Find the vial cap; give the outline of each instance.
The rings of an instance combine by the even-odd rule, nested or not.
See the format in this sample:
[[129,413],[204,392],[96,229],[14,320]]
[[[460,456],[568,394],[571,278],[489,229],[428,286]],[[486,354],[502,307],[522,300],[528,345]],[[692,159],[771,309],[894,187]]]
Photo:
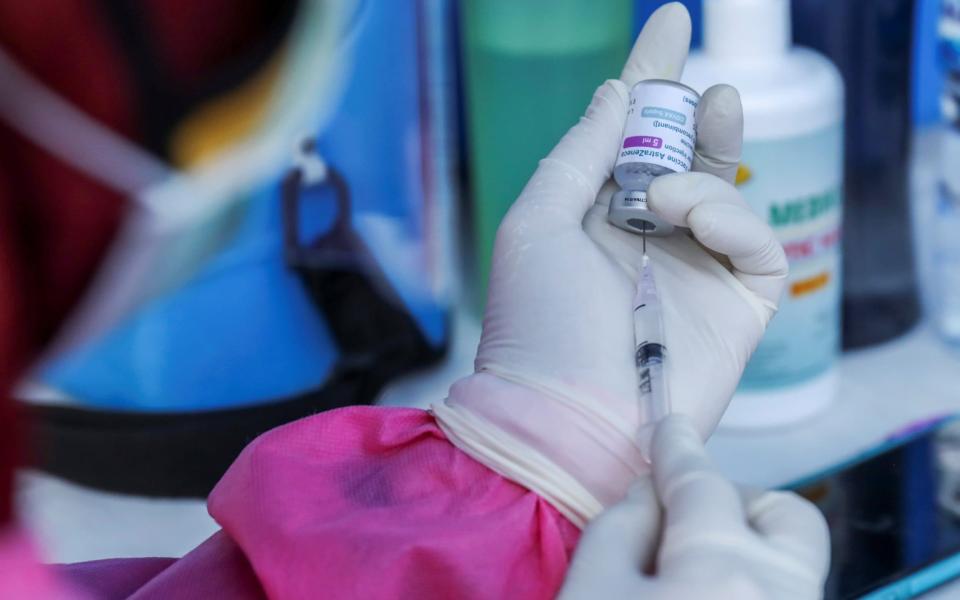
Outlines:
[[761,59],[772,58],[788,50],[791,44],[791,33],[790,4],[789,0],[704,0],[703,8],[704,30],[704,48],[707,54],[720,58]]
[[608,221],[618,227],[632,233],[642,234],[654,237],[660,237],[669,235],[674,231],[675,227],[658,214],[651,211],[647,208],[645,191],[629,191],[621,190],[614,194],[611,199],[608,211]]

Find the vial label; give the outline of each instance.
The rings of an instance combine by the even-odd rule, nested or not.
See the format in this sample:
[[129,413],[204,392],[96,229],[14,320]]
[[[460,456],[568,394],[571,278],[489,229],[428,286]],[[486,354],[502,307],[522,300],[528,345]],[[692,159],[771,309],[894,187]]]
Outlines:
[[681,85],[666,81],[641,81],[631,89],[622,145],[615,167],[615,177],[623,189],[635,189],[633,179],[642,179],[645,174],[657,175],[667,172],[684,172],[690,170],[693,160],[695,141],[695,113],[699,98],[695,93]]
[[635,209],[648,210],[648,207],[646,197],[647,195],[645,191],[631,191],[621,195],[619,194],[612,200],[617,203],[618,208],[630,208]]

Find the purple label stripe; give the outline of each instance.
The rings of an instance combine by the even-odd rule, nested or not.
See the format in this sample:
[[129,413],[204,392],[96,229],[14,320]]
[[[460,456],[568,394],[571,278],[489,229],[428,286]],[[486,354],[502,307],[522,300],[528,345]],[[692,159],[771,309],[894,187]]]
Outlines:
[[623,148],[640,147],[656,148],[658,149],[662,147],[663,143],[662,138],[650,136],[632,136],[626,138],[623,143]]

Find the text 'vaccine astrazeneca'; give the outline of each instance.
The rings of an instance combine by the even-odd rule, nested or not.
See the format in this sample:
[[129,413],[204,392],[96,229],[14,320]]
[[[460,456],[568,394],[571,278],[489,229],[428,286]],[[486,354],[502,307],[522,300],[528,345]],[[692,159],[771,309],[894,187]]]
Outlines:
[[608,217],[611,223],[625,230],[652,235],[667,235],[672,232],[673,226],[647,209],[646,192],[650,183],[655,177],[666,174],[689,171],[692,165],[696,140],[696,111],[701,97],[692,88],[674,81],[652,79],[639,82],[630,91],[627,115],[620,149],[614,169],[614,177],[621,189],[611,200]]

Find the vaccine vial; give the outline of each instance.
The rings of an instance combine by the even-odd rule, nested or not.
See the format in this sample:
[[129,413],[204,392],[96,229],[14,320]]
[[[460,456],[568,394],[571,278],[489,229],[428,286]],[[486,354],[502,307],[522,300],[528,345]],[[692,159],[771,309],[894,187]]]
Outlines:
[[666,174],[689,171],[692,165],[696,136],[696,111],[700,98],[699,94],[690,87],[674,81],[652,79],[639,82],[630,91],[628,109],[621,147],[614,169],[614,177],[621,189],[611,200],[608,216],[609,221],[618,227],[633,232],[656,236],[669,235],[674,227],[647,208],[646,191],[653,178]]

